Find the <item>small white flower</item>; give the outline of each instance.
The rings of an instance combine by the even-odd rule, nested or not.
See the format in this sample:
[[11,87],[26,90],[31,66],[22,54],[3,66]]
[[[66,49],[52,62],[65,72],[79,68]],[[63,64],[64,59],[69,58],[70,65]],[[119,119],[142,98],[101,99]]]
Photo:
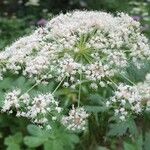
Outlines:
[[82,107],[76,108],[74,108],[74,105],[71,110],[69,112],[69,116],[64,116],[62,119],[62,124],[67,127],[68,130],[71,130],[76,131],[74,130],[80,131],[85,130],[85,128],[88,115],[89,116],[86,112]]
[[58,117],[53,116],[52,119],[53,120],[55,121],[57,118]]
[[[113,108],[116,115],[122,115],[119,117],[123,122],[125,119],[127,115],[128,117],[128,114],[138,114],[143,111],[143,106],[141,104],[142,100],[142,96],[140,91],[138,89],[136,85],[135,86],[131,86],[122,84],[121,83],[118,87],[117,91],[114,92],[114,96],[110,97],[110,100],[106,102],[106,106],[107,106],[109,101],[111,102],[111,104],[110,108]],[[118,107],[118,109],[115,108]]]
[[27,6],[31,5],[35,6],[39,6],[39,0],[29,0],[26,4]]
[[105,83],[102,81],[99,83],[101,87],[105,87]]
[[111,103],[108,101],[106,103],[107,108],[108,107],[109,107]]
[[47,125],[46,128],[47,130],[51,130],[53,128],[49,125]]
[[99,89],[98,88],[97,84],[95,83],[91,83],[90,87],[95,90]]
[[10,108],[11,109],[14,108],[18,109],[20,106],[19,100],[19,96],[21,93],[22,92],[18,89],[17,89],[15,90],[14,90],[11,92],[6,93],[5,97],[4,104],[2,107],[2,111],[4,112],[8,111],[11,112]]
[[120,118],[119,116],[120,120],[125,121],[125,116],[120,116]]

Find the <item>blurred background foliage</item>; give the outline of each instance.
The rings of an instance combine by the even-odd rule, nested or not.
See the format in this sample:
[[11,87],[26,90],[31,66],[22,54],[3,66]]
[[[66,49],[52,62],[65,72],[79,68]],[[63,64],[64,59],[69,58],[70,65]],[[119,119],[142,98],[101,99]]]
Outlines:
[[[142,30],[150,39],[150,0],[0,0],[0,50],[2,50],[21,36],[31,33],[33,29],[37,28],[39,26],[45,26],[46,22],[56,15],[62,12],[65,13],[65,12],[78,9],[83,10],[97,10],[109,12],[114,13],[122,11],[127,13],[131,15],[134,19],[141,22],[142,26]],[[64,132],[64,128],[59,128],[55,126],[55,130],[50,133],[46,133],[41,130],[35,126],[29,125],[28,127],[29,122],[21,118],[19,119],[15,119],[11,116],[8,116],[4,114],[0,114],[0,150],[32,150],[36,149],[41,150],[44,148],[44,150],[70,150],[74,149],[81,150],[87,149],[91,150],[108,150],[106,147],[99,146],[94,149],[95,142],[101,142],[96,140],[98,139],[94,139],[94,136],[100,140],[102,133],[93,136],[86,138],[78,144],[79,140],[76,135]],[[130,121],[121,128],[121,125],[117,126],[112,126],[112,133],[111,130],[109,134],[117,136],[126,132],[126,130],[131,128],[132,132],[136,135],[136,138],[132,138],[132,140],[123,141],[123,139],[117,138],[118,139],[111,138],[107,140],[111,140],[110,150],[116,150],[116,143],[120,142],[123,143],[123,150],[143,150],[143,144],[145,150],[150,150],[150,132],[144,135],[136,133],[136,128],[137,127],[133,128],[134,122]],[[1,87],[3,87],[3,85],[8,86],[13,82],[11,81],[5,81]],[[99,99],[98,95],[95,95],[95,99]],[[92,129],[91,125],[92,132],[95,133],[96,129]],[[92,145],[87,141],[93,141]],[[118,149],[122,149],[118,143]],[[97,106],[92,109],[96,111]],[[103,132],[103,126],[101,126],[101,131]],[[147,116],[149,119],[150,121],[150,116]],[[76,148],[73,146],[77,144]],[[88,135],[84,135],[85,138]],[[144,142],[142,136],[144,136]],[[97,125],[93,125],[94,127]]]
[[53,16],[62,12],[64,12],[78,9],[85,10],[100,10],[114,13],[122,11],[128,13],[133,16],[135,20],[141,21],[143,28],[142,30],[149,36],[150,36],[150,16],[149,18],[150,10],[150,0],[0,0],[0,50],[13,41],[17,38],[21,36],[29,33],[35,27],[44,25],[46,22],[48,20]]

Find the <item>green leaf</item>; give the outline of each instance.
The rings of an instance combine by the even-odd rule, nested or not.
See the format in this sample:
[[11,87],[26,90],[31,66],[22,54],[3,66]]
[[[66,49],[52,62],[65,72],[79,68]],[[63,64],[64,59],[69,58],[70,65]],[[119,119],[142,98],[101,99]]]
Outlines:
[[6,78],[5,78],[1,81],[0,82],[0,91],[3,90],[10,89],[11,85],[12,85],[13,79],[8,77]]
[[38,147],[43,144],[45,143],[46,139],[45,139],[38,137],[26,136],[24,139],[24,143],[28,146],[32,148],[37,147]]
[[107,108],[106,107],[98,106],[85,106],[84,109],[85,107],[86,111],[96,113],[103,112],[107,110]]
[[144,146],[144,150],[149,150],[150,148],[150,132],[147,132],[145,136]]
[[50,140],[52,141],[47,141],[44,145],[44,150],[64,150],[63,145],[63,144],[56,140]]
[[21,89],[22,91],[23,92],[24,92],[31,87],[34,83],[34,81],[32,80],[27,80],[25,77],[21,76],[19,77],[16,79],[15,79],[13,83],[13,87],[16,87]]
[[143,138],[142,134],[137,136],[136,136],[131,139],[130,141],[124,142],[124,150],[143,150]]
[[37,126],[35,125],[28,125],[27,128],[28,132],[32,135],[37,136],[41,135],[42,130]]
[[19,145],[17,144],[12,144],[6,148],[8,149],[6,150],[21,150]]
[[40,147],[38,146],[43,145],[47,140],[48,142],[48,139],[50,135],[49,131],[45,132],[47,131],[43,130],[37,126],[35,125],[28,125],[27,129],[28,131],[32,136],[27,136],[24,138],[24,142],[27,146],[32,147]]
[[17,88],[22,88],[24,85],[26,81],[25,77],[21,76],[14,82],[14,86],[19,87]]
[[137,135],[138,134],[138,130],[134,120],[132,119],[131,118],[128,122],[128,124],[129,132],[133,135]]
[[15,135],[9,136],[5,138],[4,144],[7,145],[7,150],[21,150],[20,147],[20,145],[22,141],[22,134],[20,133],[16,133]]
[[138,69],[135,65],[131,64],[130,67],[128,67],[126,71],[128,72],[126,72],[127,74],[127,79],[128,77],[131,81],[136,82],[143,81],[143,79],[144,79],[146,74],[147,74],[148,71],[149,73],[149,69],[150,65],[147,61],[142,63],[144,63],[144,66],[140,69]]
[[79,142],[79,137],[74,134],[68,133],[65,129],[64,127],[58,126],[55,124],[56,125],[52,125],[52,129],[50,131],[42,129],[34,125],[29,125],[27,129],[31,135],[32,136],[27,136],[24,138],[24,142],[27,146],[32,147],[38,147],[42,145],[44,146],[44,150],[50,150],[48,149],[55,150],[72,150],[74,149],[74,145]]
[[47,137],[47,139],[49,135],[49,131],[47,131],[47,132],[38,127],[39,126],[33,125],[28,125],[27,128],[28,131],[31,135],[41,137]]
[[103,104],[103,103],[105,99],[99,94],[91,94],[89,97],[90,102],[92,102],[92,104]]
[[43,92],[46,93],[52,91],[53,91],[55,83],[54,85],[54,82],[50,81],[52,82],[48,83],[48,85],[46,85],[42,84],[37,86],[39,92],[40,90],[43,94]]
[[128,124],[125,122],[121,122],[119,123],[111,124],[110,127],[110,131],[109,129],[108,135],[113,136],[120,136],[126,133],[126,132],[128,128]]
[[113,136],[120,136],[124,135],[127,131],[128,129],[130,133],[133,134],[137,134],[138,131],[137,130],[136,125],[134,121],[135,120],[129,119],[129,120],[115,123],[116,124],[111,124],[110,127],[110,132],[109,130],[108,135]]
[[79,137],[74,134],[70,134],[69,137],[71,142],[75,143],[76,145],[79,141]]
[[15,143],[18,144],[22,142],[22,134],[20,133],[16,133],[15,135],[7,137],[5,140],[5,144],[8,145],[11,143]]
[[135,146],[132,144],[125,142],[124,143],[124,150],[137,150]]

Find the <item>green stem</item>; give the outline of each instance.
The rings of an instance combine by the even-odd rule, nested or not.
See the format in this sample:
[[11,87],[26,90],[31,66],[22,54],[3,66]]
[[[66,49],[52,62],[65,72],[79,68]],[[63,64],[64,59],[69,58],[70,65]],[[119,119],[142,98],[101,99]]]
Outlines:
[[80,106],[80,102],[81,94],[81,86],[82,74],[80,72],[80,82],[79,80],[80,84],[79,82],[79,88],[78,101],[78,108]]
[[64,80],[66,77],[66,75],[57,86],[52,93],[53,95],[61,85]]
[[120,73],[122,77],[132,84],[135,85],[137,85],[133,82],[128,78],[124,75]]
[[111,78],[107,77],[116,87],[117,89],[118,87],[118,86]]
[[[24,93],[19,97],[19,98],[23,95],[28,93],[41,82],[44,78],[42,78],[38,81],[40,82],[37,82],[30,88]],[[46,75],[48,75],[50,73],[48,72]]]

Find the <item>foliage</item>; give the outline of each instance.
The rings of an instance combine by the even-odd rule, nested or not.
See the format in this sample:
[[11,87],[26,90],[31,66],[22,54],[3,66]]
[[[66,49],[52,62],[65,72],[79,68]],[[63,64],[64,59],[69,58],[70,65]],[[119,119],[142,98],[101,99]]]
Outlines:
[[6,137],[5,139],[5,143],[4,141],[5,145],[7,145],[7,150],[15,150],[13,149],[18,150],[20,150],[20,144],[22,141],[22,134],[20,133],[16,133],[15,135]]
[[41,145],[45,146],[44,147],[44,150],[50,150],[48,149],[57,150],[57,149],[64,150],[70,150],[74,149],[74,144],[77,144],[79,141],[78,136],[77,136],[74,134],[67,133],[63,128],[55,126],[52,131],[43,131],[37,127],[32,125],[29,125],[28,128],[28,130],[31,135],[32,136],[27,136],[24,138],[24,142],[27,146],[32,147],[37,147]]
[[5,46],[10,44],[14,41],[21,36],[22,36],[31,32],[32,27],[30,26],[31,25],[26,23],[30,21],[30,18],[26,18],[22,19],[13,18],[7,19],[3,17],[1,17],[0,20],[0,37],[3,37],[0,40],[0,50],[2,50]]

